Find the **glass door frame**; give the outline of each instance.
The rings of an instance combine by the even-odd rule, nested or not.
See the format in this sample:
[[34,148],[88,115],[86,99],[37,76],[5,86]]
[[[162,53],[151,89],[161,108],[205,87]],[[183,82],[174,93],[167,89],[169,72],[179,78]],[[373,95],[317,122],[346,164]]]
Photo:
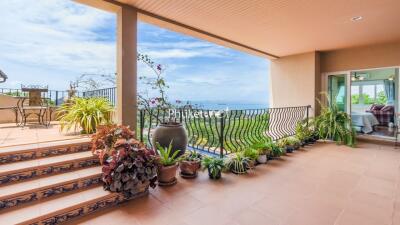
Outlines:
[[[350,70],[348,71],[343,71],[331,72],[323,73],[322,86],[321,90],[322,90],[328,94],[329,96],[329,76],[339,75],[343,75],[345,76],[346,100],[346,114],[347,112],[350,116],[351,110],[351,72]],[[327,99],[324,98],[326,97],[322,97],[321,102],[326,105],[328,104]]]
[[[331,72],[322,73],[322,79],[321,90],[324,92],[328,93],[330,91],[328,90],[329,84],[329,76],[334,75],[346,75],[346,93],[347,97],[346,108],[346,114],[347,112],[350,116],[351,114],[351,87],[352,83],[351,78],[351,73],[354,72],[359,72],[372,70],[385,69],[392,68],[396,70],[395,77],[395,112],[395,124],[399,123],[397,116],[399,115],[400,109],[400,66],[389,66],[385,67],[381,67],[362,69],[353,69],[345,71],[341,71]],[[323,104],[327,105],[327,101],[323,98],[319,98]]]

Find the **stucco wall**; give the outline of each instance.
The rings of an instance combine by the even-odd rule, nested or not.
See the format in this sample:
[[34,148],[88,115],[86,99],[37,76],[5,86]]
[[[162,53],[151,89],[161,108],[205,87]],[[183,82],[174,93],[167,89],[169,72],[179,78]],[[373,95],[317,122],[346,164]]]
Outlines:
[[[0,107],[14,107],[17,105],[18,99],[15,98],[7,95],[1,94],[0,95]],[[5,123],[14,122],[15,120],[15,115],[14,111],[10,110],[0,110],[0,123]]]
[[320,87],[319,54],[318,52],[313,52],[283,57],[275,60],[271,60],[270,73],[270,102],[272,107],[283,107],[294,106],[311,105],[312,107],[311,113],[314,114],[316,103],[315,98],[320,91]]
[[400,66],[400,41],[397,42],[367,46],[352,48],[322,52],[321,55],[321,72],[331,72],[362,69],[375,68],[383,67]]
[[[0,123],[14,123],[15,121],[15,113],[13,110],[9,109],[5,110],[0,110]],[[18,99],[14,97],[2,94],[0,94],[0,107],[16,107],[17,105]],[[37,122],[37,116],[29,116],[27,119],[28,122]],[[54,111],[52,114],[52,120],[55,120],[56,117],[56,113]],[[19,117],[20,120],[20,115],[18,115]]]

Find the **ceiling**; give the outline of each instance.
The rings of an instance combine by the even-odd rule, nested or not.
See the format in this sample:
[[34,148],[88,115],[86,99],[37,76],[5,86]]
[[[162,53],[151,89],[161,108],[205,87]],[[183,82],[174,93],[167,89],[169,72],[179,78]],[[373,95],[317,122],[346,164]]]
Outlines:
[[[400,19],[400,0],[117,0],[117,1],[131,5],[139,9],[159,16],[206,32],[278,57],[312,51],[323,51],[400,40],[400,31],[399,27]],[[350,19],[356,16],[362,16],[362,20],[354,21]]]

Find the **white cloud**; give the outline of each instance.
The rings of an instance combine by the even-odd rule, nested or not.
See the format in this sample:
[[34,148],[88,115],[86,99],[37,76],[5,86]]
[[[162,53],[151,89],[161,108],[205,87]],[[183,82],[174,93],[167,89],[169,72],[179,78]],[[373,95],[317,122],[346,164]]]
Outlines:
[[[96,71],[100,68],[111,70],[115,70],[115,43],[112,41],[104,41],[104,38],[96,31],[105,28],[116,21],[113,14],[112,14],[81,5],[69,0],[38,0],[34,1],[20,0],[14,0],[12,1],[0,1],[0,13],[2,17],[0,21],[0,26],[2,30],[0,37],[0,65],[5,67],[9,63],[14,63],[26,68],[35,67],[48,68],[49,74],[51,70],[62,71],[66,71],[77,76],[84,72]],[[19,74],[13,74],[13,71],[9,71],[10,79]]]
[[[65,90],[70,82],[83,73],[112,73],[116,70],[115,63],[116,52],[115,43],[115,15],[78,4],[69,0],[0,0],[0,26],[1,30],[0,41],[0,68],[9,75],[9,80],[0,87],[19,87],[21,83],[28,84],[48,84],[51,89]],[[149,55],[155,62],[165,65],[167,69],[165,74],[169,87],[170,99],[193,100],[251,101],[265,101],[268,95],[266,78],[267,74],[265,63],[260,60],[214,44],[188,37],[146,24],[139,22],[139,51]],[[150,70],[140,62],[138,66],[139,75],[154,76]]]

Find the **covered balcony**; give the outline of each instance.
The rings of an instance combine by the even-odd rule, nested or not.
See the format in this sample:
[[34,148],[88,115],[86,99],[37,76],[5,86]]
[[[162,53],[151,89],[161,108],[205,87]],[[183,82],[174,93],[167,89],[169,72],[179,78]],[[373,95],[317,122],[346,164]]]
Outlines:
[[[1,89],[0,146],[0,221],[5,224],[139,224],[195,225],[199,224],[226,225],[268,224],[281,225],[309,225],[400,224],[400,153],[396,146],[397,142],[399,106],[400,32],[398,28],[400,3],[392,0],[343,1],[236,1],[76,0],[77,3],[114,13],[117,19],[116,50],[116,87],[104,89],[72,93],[79,99],[86,101],[101,99],[108,102],[100,123],[74,123],[68,132],[60,132],[60,126],[65,126],[56,114],[68,113],[59,109],[77,104],[70,92],[51,90],[47,88],[24,87],[17,90]],[[199,107],[141,108],[138,99],[138,67],[137,38],[138,20],[264,58],[270,65],[264,76],[269,76],[270,105],[266,108],[227,110],[215,110]],[[187,139],[184,146],[190,154],[179,158],[171,155],[180,151],[163,146],[157,147],[155,131],[164,123],[177,124],[185,130]],[[193,174],[183,174],[183,161],[197,161],[204,171],[197,167]],[[32,89],[43,90],[37,97],[46,100],[38,105],[27,104],[35,94],[22,94]],[[173,180],[162,180],[162,170],[174,168]],[[36,110],[35,126],[25,119],[30,110]],[[8,77],[0,71],[0,82]]]

